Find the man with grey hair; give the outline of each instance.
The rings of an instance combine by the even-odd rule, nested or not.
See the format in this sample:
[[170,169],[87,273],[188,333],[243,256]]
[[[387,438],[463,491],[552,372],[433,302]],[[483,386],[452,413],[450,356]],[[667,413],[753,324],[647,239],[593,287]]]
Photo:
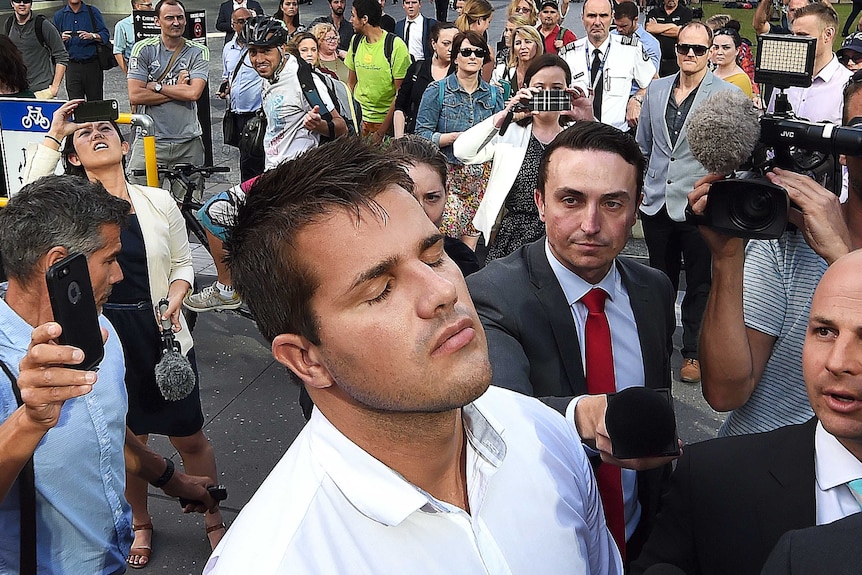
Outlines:
[[[0,451],[0,564],[4,572],[29,572],[26,566],[37,562],[40,573],[123,573],[131,541],[131,512],[124,496],[126,470],[147,480],[170,495],[194,500],[184,510],[202,512],[217,505],[205,489],[213,480],[173,472],[174,465],[139,442],[125,425],[127,399],[122,348],[111,324],[99,315],[105,352],[97,371],[73,368],[85,358],[81,349],[58,343],[63,327],[54,321],[45,275],[48,268],[74,253],[85,254],[97,308],[106,301],[112,286],[123,278],[117,260],[121,248],[120,231],[129,213],[130,203],[110,195],[101,184],[73,176],[48,176],[22,188],[0,213],[0,247],[9,279],[0,299]],[[39,524],[34,536],[23,526],[33,514]],[[26,542],[34,537],[33,552],[25,554]]]

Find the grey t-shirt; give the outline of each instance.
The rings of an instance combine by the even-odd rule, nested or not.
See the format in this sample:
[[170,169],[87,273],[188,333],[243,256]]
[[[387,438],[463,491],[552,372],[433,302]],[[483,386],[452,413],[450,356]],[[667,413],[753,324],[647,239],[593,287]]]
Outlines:
[[[145,82],[158,81],[165,85],[175,85],[181,71],[188,70],[190,80],[199,79],[207,80],[209,64],[209,49],[201,43],[188,40],[168,72],[164,75],[164,67],[170,63],[173,52],[166,49],[160,37],[152,37],[137,42],[133,47],[129,61],[128,78]],[[140,112],[151,116],[155,125],[155,135],[158,141],[175,143],[189,141],[201,135],[202,131],[197,115],[196,102],[185,102],[172,100],[155,106],[143,106]]]
[[48,48],[43,47],[36,36],[35,27],[36,14],[22,25],[18,24],[16,18],[12,16],[12,24],[9,34],[9,38],[20,50],[27,68],[29,87],[34,92],[47,88],[53,81],[55,70],[55,62],[67,66],[69,58],[60,34],[47,17],[43,23],[43,36]]

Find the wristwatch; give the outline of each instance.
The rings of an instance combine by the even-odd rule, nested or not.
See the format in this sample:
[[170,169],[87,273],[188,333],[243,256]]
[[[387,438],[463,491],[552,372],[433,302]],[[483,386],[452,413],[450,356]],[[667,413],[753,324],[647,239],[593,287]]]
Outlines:
[[163,87],[161,83],[157,82],[156,81],[153,88],[154,92],[159,93],[161,92],[162,88]]

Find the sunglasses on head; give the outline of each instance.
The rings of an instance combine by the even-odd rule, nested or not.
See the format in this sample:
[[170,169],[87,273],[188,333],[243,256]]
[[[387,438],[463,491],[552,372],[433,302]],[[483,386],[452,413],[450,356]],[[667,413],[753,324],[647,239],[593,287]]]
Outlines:
[[688,55],[689,51],[693,51],[695,55],[699,57],[705,55],[709,48],[706,46],[694,44],[677,44],[676,49],[677,53],[684,56]]
[[461,56],[466,58],[472,55],[478,58],[484,58],[486,54],[486,50],[479,48],[460,48],[459,52]]
[[32,4],[32,1],[34,0],[12,0],[12,3],[17,4]]

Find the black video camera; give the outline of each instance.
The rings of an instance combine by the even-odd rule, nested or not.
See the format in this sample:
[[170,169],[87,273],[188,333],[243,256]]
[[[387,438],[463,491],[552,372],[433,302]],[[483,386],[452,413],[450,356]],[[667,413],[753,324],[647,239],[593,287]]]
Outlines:
[[[774,113],[760,117],[760,139],[744,171],[736,177],[714,182],[711,186],[703,216],[696,218],[696,222],[732,236],[753,239],[776,239],[793,226],[788,221],[789,210],[793,205],[784,189],[766,180],[764,174],[775,167],[808,175],[838,196],[841,192],[842,176],[838,155],[862,156],[862,128],[862,118],[852,120],[847,128],[828,123],[816,123],[795,117],[784,90],[790,86],[809,87],[813,76],[814,46],[813,38],[776,35],[759,36],[760,45],[755,76],[755,82],[771,84],[779,91],[776,95]],[[789,60],[800,63],[798,69],[773,69],[787,64]],[[787,53],[797,51],[799,58],[788,58]]]

